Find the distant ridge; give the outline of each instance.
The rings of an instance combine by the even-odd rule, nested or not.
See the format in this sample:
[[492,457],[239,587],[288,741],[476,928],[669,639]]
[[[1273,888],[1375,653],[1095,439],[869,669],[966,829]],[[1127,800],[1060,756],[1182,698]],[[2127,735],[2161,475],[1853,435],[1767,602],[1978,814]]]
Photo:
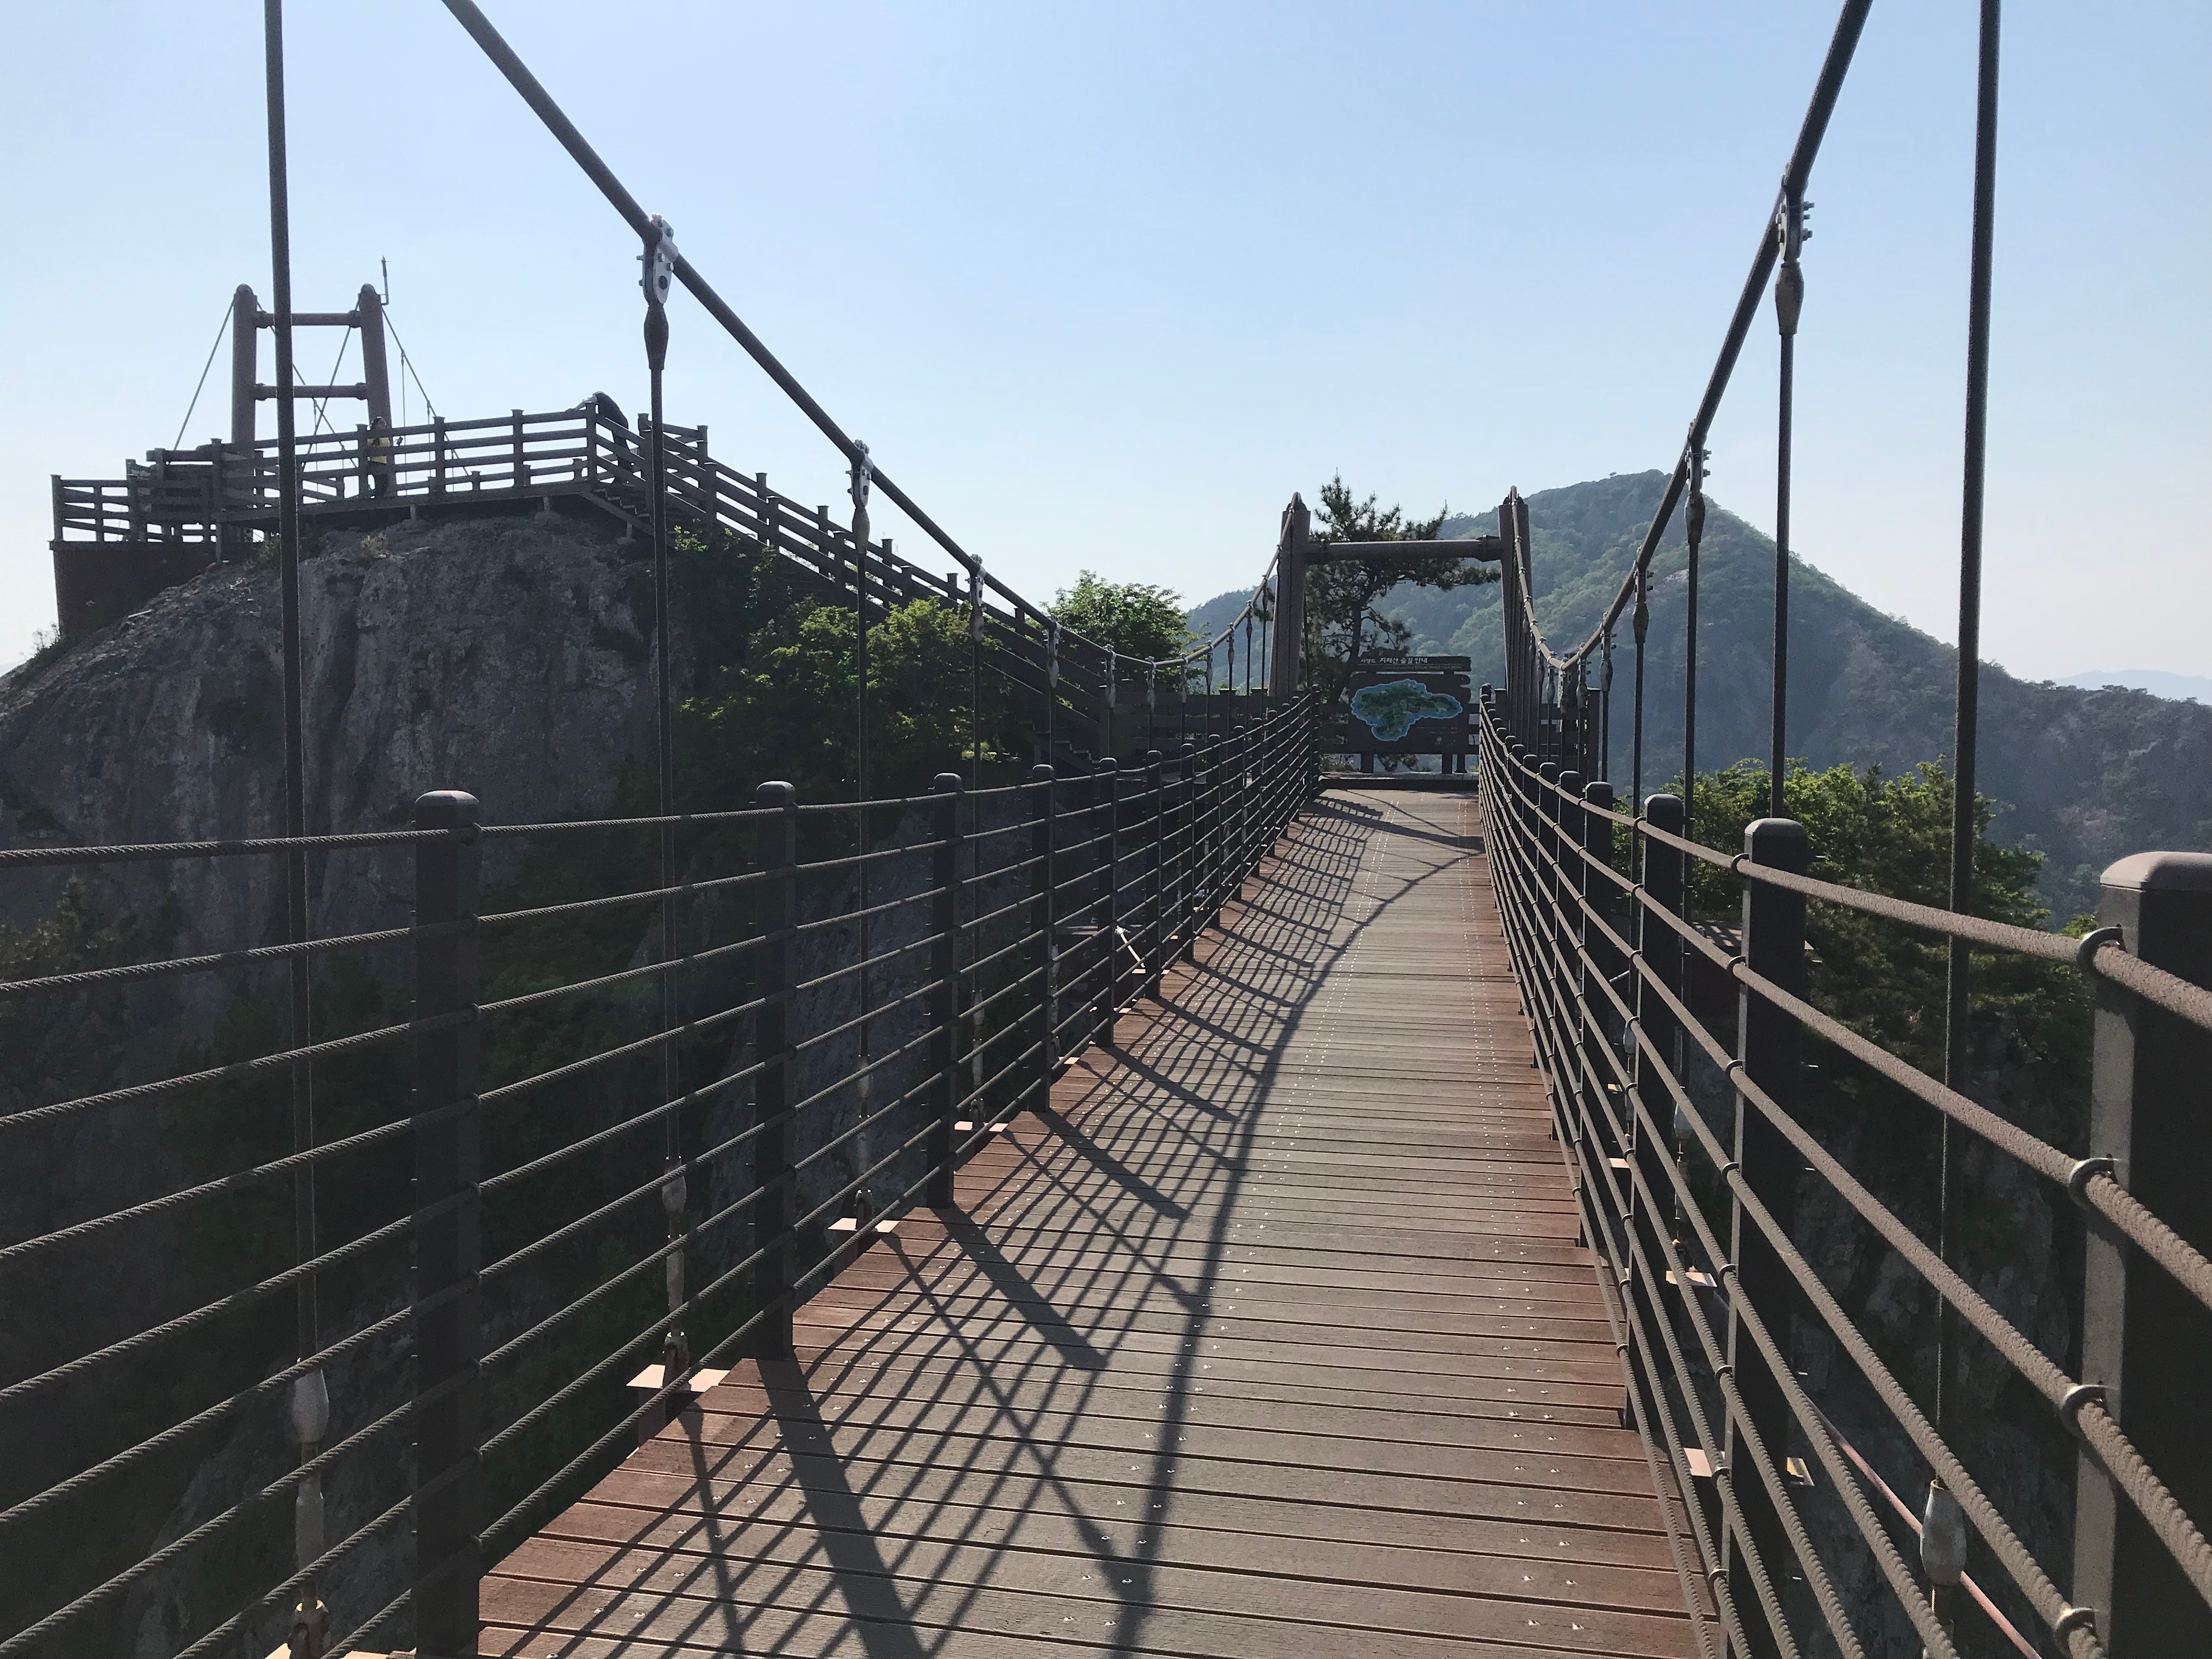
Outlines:
[[2162,698],[2192,701],[2212,706],[2212,678],[2153,669],[2089,670],[2055,682],[2061,685],[2092,690],[2114,686],[2146,692]]
[[[2136,851],[2212,849],[2212,684],[2195,682],[2195,702],[2118,688],[2128,677],[2083,676],[2075,684],[2027,683],[1984,664],[1979,788],[1999,803],[1995,837],[2045,854],[2041,893],[2059,921],[2094,908],[2102,869]],[[1948,757],[1953,743],[1954,649],[1874,607],[1819,569],[1793,564],[1790,751],[1815,766],[1878,764],[1889,775]],[[1698,769],[1707,771],[1767,751],[1773,543],[1741,520],[1714,505],[1709,511],[1701,562]],[[1536,611],[1553,639],[1579,642],[1627,573],[1667,479],[1654,470],[1529,495]],[[1684,548],[1679,517],[1655,556],[1648,645],[1644,790],[1663,787],[1680,769]],[[1411,650],[1470,655],[1476,684],[1503,680],[1498,586],[1442,593],[1406,586],[1392,592],[1382,607],[1412,629]],[[1630,781],[1630,718],[1633,647],[1625,624],[1617,637],[1612,781],[1626,794]],[[1224,623],[1243,601],[1242,592],[1210,600],[1192,612],[1200,628]],[[1441,533],[1462,538],[1495,530],[1494,514],[1448,519]]]

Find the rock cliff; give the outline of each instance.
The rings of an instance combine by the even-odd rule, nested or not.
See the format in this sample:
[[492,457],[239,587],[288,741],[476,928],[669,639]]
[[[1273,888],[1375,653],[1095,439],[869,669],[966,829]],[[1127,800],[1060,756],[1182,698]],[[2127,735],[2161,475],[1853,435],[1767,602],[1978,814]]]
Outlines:
[[[651,754],[648,550],[607,521],[533,514],[409,523],[382,532],[325,532],[301,565],[307,830],[319,835],[406,826],[416,795],[428,788],[465,787],[480,797],[488,823],[586,816],[605,807],[629,757]],[[271,569],[237,564],[212,569],[52,659],[0,678],[0,846],[214,839],[281,834],[284,822],[278,580]],[[173,885],[184,911],[183,951],[217,950],[267,942],[281,913],[270,901],[272,860],[246,860],[124,866],[91,879],[95,896],[137,910]],[[408,902],[388,855],[318,859],[310,889],[313,929],[320,935],[395,925]],[[9,881],[0,903],[17,923],[49,908],[61,878]]]

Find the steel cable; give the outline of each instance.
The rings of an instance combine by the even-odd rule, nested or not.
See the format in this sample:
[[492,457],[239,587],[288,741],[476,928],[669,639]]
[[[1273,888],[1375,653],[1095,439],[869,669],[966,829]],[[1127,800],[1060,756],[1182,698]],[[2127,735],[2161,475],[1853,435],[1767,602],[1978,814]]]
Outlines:
[[[1641,1053],[1650,1058],[1660,1079],[1713,1163],[1814,1304],[1899,1423],[1953,1491],[1999,1559],[2048,1623],[2054,1623],[2069,1609],[2046,1576],[1878,1358],[1737,1170],[1637,1018],[1630,1023]],[[1657,994],[1682,1027],[1697,1036],[1717,1064],[1727,1064],[1723,1050],[1639,956],[1636,958],[1642,979]],[[1668,1160],[1669,1173],[1681,1212],[1691,1220],[1709,1257],[1717,1266],[1725,1261],[1675,1160]],[[1641,1129],[1664,1144],[1664,1138],[1634,1091],[1626,1091]],[[2069,1644],[2080,1659],[2102,1652],[2094,1637],[2078,1629],[2069,1632]],[[1520,903],[1534,903],[1522,885],[1516,885]],[[1682,1266],[1662,1237],[1675,1272]]]

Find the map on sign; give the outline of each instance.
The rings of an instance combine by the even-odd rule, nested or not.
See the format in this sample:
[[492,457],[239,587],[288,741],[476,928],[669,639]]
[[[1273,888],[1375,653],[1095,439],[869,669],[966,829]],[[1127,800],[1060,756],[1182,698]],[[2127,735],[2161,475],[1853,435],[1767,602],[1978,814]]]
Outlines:
[[1418,720],[1453,719],[1463,713],[1463,702],[1446,693],[1432,690],[1419,679],[1399,678],[1361,687],[1352,695],[1349,706],[1354,716],[1370,728],[1377,740],[1394,743],[1407,738]]

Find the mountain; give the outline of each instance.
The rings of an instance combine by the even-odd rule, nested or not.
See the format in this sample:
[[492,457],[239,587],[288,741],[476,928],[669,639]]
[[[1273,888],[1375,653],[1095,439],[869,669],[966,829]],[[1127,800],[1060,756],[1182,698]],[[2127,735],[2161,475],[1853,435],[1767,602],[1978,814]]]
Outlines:
[[[2000,803],[1994,837],[2045,854],[2041,895],[2059,919],[2094,908],[2101,870],[2136,850],[2212,848],[2212,706],[2154,696],[2144,690],[2024,682],[1987,663],[1982,666],[1979,790]],[[1954,648],[1869,605],[1828,575],[1793,561],[1788,750],[1815,766],[1874,763],[1893,774],[1953,750]],[[1774,544],[1734,514],[1711,505],[1701,551],[1698,765],[1703,772],[1768,751]],[[1549,638],[1564,644],[1586,636],[1629,569],[1666,483],[1657,471],[1589,482],[1529,495],[1534,605]],[[1647,645],[1644,788],[1662,787],[1681,767],[1685,548],[1680,515],[1655,556]],[[1413,630],[1413,650],[1469,655],[1475,684],[1503,681],[1499,588],[1496,584],[1442,593],[1401,586],[1382,605]],[[1634,647],[1624,617],[1615,641],[1612,778],[1626,794],[1630,785]],[[1495,513],[1449,519],[1442,533],[1458,538],[1495,531]],[[1215,598],[1193,613],[1196,625],[1227,620],[1243,599],[1242,593]]]

